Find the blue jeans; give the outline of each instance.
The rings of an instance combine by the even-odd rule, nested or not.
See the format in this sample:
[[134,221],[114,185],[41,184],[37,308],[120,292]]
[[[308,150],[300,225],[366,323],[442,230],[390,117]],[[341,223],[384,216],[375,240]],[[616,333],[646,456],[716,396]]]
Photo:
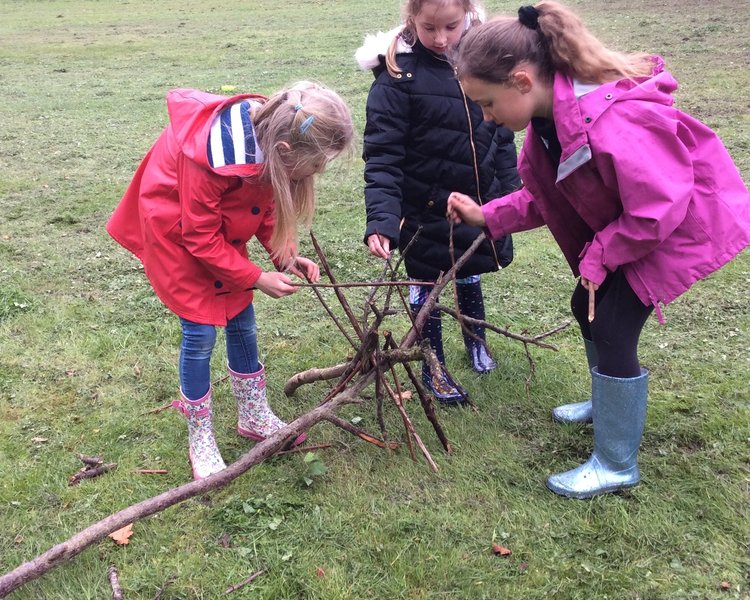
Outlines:
[[[216,326],[196,323],[181,318],[182,334],[179,362],[179,373],[181,392],[190,400],[201,399],[208,391],[211,383],[210,364],[211,355],[216,342]],[[253,305],[251,304],[236,316],[228,321],[225,331],[228,362],[231,369],[239,373],[256,373],[259,369],[256,324]]]

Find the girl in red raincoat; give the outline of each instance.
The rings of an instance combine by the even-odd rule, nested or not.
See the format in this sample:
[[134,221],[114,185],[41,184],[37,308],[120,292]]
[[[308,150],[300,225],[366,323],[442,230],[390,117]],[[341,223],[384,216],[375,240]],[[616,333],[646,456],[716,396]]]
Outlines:
[[[182,335],[179,368],[181,399],[174,404],[187,418],[190,460],[196,480],[226,468],[214,439],[212,424],[210,358],[216,340],[215,325],[225,326],[229,373],[238,408],[238,434],[260,441],[285,425],[267,404],[265,370],[258,357],[253,299],[254,288],[276,299],[294,293],[298,289],[284,271],[317,282],[320,268],[312,261],[297,254],[296,233],[298,222],[310,223],[314,208],[314,174],[322,172],[328,162],[351,146],[353,127],[348,107],[336,93],[315,83],[301,82],[268,98],[252,94],[225,97],[187,89],[172,90],[167,97],[169,124],[147,154],[106,227],[112,237],[139,258],[159,299],[181,319]],[[254,235],[269,253],[278,272],[265,272],[248,258],[246,244]]]

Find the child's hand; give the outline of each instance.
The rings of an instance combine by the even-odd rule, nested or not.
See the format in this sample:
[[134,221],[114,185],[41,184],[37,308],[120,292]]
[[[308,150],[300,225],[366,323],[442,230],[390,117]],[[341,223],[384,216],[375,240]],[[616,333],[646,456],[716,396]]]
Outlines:
[[455,223],[459,223],[463,222],[472,225],[482,227],[486,225],[486,221],[479,205],[469,196],[456,192],[452,192],[448,198],[447,218]]
[[298,291],[299,287],[295,286],[293,282],[286,274],[278,272],[263,272],[256,282],[255,287],[267,295],[273,298],[278,298],[292,294]]
[[306,279],[313,283],[319,282],[320,276],[320,269],[317,263],[311,260],[301,256],[297,256],[295,261],[286,269],[291,273],[302,279]]
[[385,259],[389,258],[390,254],[390,240],[388,237],[378,234],[373,234],[368,237],[367,242],[371,254],[377,257]]

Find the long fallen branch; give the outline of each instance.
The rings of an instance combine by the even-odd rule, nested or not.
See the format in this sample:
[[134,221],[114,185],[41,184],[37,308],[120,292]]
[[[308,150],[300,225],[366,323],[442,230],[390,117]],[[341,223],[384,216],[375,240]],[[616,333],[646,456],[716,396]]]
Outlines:
[[[223,487],[256,465],[275,455],[302,432],[325,420],[369,442],[385,448],[398,448],[398,442],[381,440],[337,416],[336,411],[344,405],[363,403],[362,392],[374,382],[378,399],[388,396],[395,404],[404,422],[409,446],[414,438],[433,471],[438,468],[415,429],[401,401],[402,395],[397,376],[391,367],[395,364],[403,364],[412,383],[418,391],[422,407],[446,451],[451,452],[451,446],[436,418],[431,399],[407,363],[427,357],[429,344],[418,345],[422,326],[435,306],[440,293],[455,277],[464,263],[486,238],[482,233],[446,274],[440,276],[433,285],[427,300],[418,313],[412,316],[412,326],[399,345],[385,332],[386,346],[380,350],[378,343],[381,334],[378,330],[383,318],[395,312],[389,308],[391,290],[397,290],[403,304],[409,308],[400,288],[406,283],[397,280],[386,284],[387,294],[384,308],[378,309],[374,304],[374,293],[368,299],[368,307],[375,315],[375,322],[358,321],[342,292],[347,287],[373,286],[377,288],[380,282],[353,285],[337,283],[330,267],[316,239],[311,235],[313,243],[331,283],[335,293],[355,335],[350,337],[342,322],[336,322],[339,329],[356,351],[354,357],[343,364],[325,369],[314,369],[295,375],[284,388],[288,396],[303,383],[338,378],[338,382],[319,405],[296,419],[254,447],[225,469],[203,479],[193,481],[123,509],[95,523],[35,558],[0,577],[0,599],[24,584],[43,575],[56,566],[70,560],[95,543],[121,528],[195,496]],[[531,338],[521,337],[528,354],[528,344],[551,347],[540,340],[548,334]],[[336,319],[317,289],[312,288],[332,318]],[[394,388],[386,381],[385,373],[391,374]],[[485,324],[490,330],[499,330],[489,324]],[[467,323],[474,324],[466,317],[462,317]]]
[[264,461],[286,446],[288,442],[320,421],[325,420],[343,405],[358,401],[360,392],[371,383],[372,377],[366,376],[357,381],[349,388],[328,402],[299,417],[254,447],[225,469],[203,479],[192,481],[114,513],[79,532],[67,540],[54,546],[39,556],[0,577],[0,599],[26,583],[43,575],[58,565],[72,559],[88,547],[128,524],[145,518],[188,499],[225,486],[254,466]]
[[[192,481],[114,513],[79,532],[67,540],[54,546],[42,554],[0,577],[0,599],[26,583],[43,575],[58,565],[70,560],[92,545],[118,529],[159,512],[188,499],[222,487],[286,447],[289,442],[319,422],[326,420],[336,424],[347,423],[333,414],[343,405],[361,403],[360,393],[373,383],[378,368],[363,374],[348,387],[332,398],[294,420],[254,447],[226,468],[203,479]],[[380,368],[389,368],[392,364],[415,358],[420,350],[415,348],[411,352],[398,349],[380,354]],[[377,444],[377,439],[360,429],[355,435]],[[395,449],[399,444],[380,441],[380,446]]]

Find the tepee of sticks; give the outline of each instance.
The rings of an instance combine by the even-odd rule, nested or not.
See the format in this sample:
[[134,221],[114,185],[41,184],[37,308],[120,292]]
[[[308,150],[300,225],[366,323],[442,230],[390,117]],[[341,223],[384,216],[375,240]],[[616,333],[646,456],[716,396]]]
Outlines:
[[[330,282],[321,284],[300,284],[313,290],[323,307],[353,350],[352,356],[342,363],[326,368],[314,368],[297,374],[288,380],[283,391],[289,396],[300,386],[317,381],[337,380],[319,404],[255,446],[227,468],[208,477],[187,483],[125,508],[93,524],[43,553],[0,577],[0,599],[26,583],[43,575],[55,567],[72,559],[91,545],[129,524],[162,511],[187,499],[222,487],[285,448],[301,433],[323,420],[382,448],[394,449],[400,446],[399,442],[387,439],[383,413],[388,398],[396,408],[404,424],[406,441],[412,458],[416,459],[415,444],[433,471],[438,471],[438,466],[413,424],[404,404],[405,388],[395,368],[400,364],[417,393],[423,410],[445,451],[452,452],[451,444],[437,418],[432,397],[426,390],[410,363],[425,360],[432,370],[439,369],[440,365],[428,342],[421,339],[419,333],[433,309],[438,309],[456,319],[469,336],[469,326],[479,326],[523,343],[530,369],[526,382],[527,390],[534,372],[534,362],[529,351],[529,345],[555,350],[545,339],[568,326],[567,322],[547,332],[534,336],[518,334],[484,321],[463,316],[458,309],[437,303],[439,295],[455,278],[456,274],[486,238],[483,232],[453,264],[452,268],[430,284],[432,289],[425,303],[416,315],[412,315],[402,288],[416,282],[397,280],[398,270],[408,247],[394,266],[388,260],[378,281],[363,283],[337,283],[328,259],[311,231],[312,243]],[[381,431],[380,437],[359,428],[335,413],[345,405],[365,403],[363,393],[372,385],[375,389],[376,412]],[[388,316],[402,313],[405,308],[413,325],[398,343],[391,333],[380,328]],[[372,287],[365,303],[361,320],[357,318],[343,292],[347,287]],[[348,322],[348,326],[343,323],[323,298],[320,288],[332,287]],[[378,307],[375,300],[381,289],[386,289],[383,304]],[[391,308],[395,291],[403,308]]]

